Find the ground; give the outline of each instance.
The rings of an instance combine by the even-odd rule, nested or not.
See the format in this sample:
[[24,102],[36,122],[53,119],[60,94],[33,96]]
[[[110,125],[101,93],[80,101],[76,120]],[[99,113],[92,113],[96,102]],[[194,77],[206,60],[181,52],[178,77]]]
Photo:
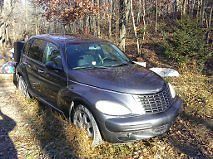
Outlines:
[[[18,106],[19,104],[17,100],[12,98],[14,98],[15,97],[16,89],[12,82],[11,77],[7,75],[1,75],[0,86],[0,158],[6,159],[7,158],[11,159],[19,157],[20,158],[25,158],[26,155],[27,157],[26,151],[26,150],[31,149],[31,152],[32,151],[36,150],[28,146],[28,142],[23,142],[22,138],[29,138],[32,142],[33,140],[34,139],[30,138],[29,129],[30,131],[29,126],[26,122],[22,115],[23,115],[22,112]],[[35,143],[33,147],[38,147]],[[27,152],[28,153],[30,153],[30,151]]]
[[[4,75],[0,74],[0,159],[32,158],[48,158],[56,157],[53,152],[51,157],[50,155],[42,150],[48,147],[48,145],[42,145],[41,147],[41,142],[35,138],[33,131],[37,128],[33,128],[31,123],[34,117],[30,115],[35,114],[29,111],[33,111],[39,107],[33,108],[29,106],[34,105],[38,106],[37,103],[25,100],[17,91],[15,86],[13,84],[11,75]],[[72,151],[69,152],[69,157],[74,158],[74,154],[72,157]],[[61,147],[61,149],[65,149],[67,147]],[[36,118],[38,116],[34,116]],[[62,143],[58,142],[62,145]]]
[[[206,117],[200,113],[194,114],[193,109],[191,112],[185,109],[169,132],[162,137],[158,137],[148,140],[141,141],[133,143],[111,145],[113,144],[106,143],[96,148],[91,148],[89,145],[89,141],[82,130],[78,130],[66,121],[65,119],[55,112],[41,104],[33,100],[24,99],[20,93],[15,90],[17,89],[13,86],[11,78],[5,80],[1,74],[0,83],[0,159],[4,159],[27,158],[31,159],[44,158],[120,158],[172,158],[193,158],[200,159],[211,158],[213,150],[212,139],[212,127],[211,112],[206,113]],[[181,86],[184,87],[185,80],[190,80],[189,76],[186,79],[183,75],[183,79],[178,80]],[[193,97],[189,97],[188,102],[189,104]],[[198,77],[197,80],[201,81],[203,77]],[[174,84],[176,79],[169,81]],[[184,93],[179,95],[184,97]]]

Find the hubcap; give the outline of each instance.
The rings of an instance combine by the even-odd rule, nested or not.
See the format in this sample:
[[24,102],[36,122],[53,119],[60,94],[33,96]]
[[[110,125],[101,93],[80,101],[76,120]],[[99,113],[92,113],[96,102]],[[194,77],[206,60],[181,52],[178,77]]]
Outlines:
[[87,132],[88,136],[93,138],[93,129],[92,124],[89,118],[89,116],[83,111],[79,110],[75,112],[74,119],[74,123],[78,128],[85,129]]

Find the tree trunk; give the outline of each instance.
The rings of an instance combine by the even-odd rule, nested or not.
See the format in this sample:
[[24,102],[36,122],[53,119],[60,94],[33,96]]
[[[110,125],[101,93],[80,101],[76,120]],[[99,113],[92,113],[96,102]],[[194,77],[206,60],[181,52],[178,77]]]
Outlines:
[[132,18],[132,22],[135,36],[137,44],[137,53],[140,54],[140,48],[139,39],[137,33],[136,25],[135,24],[135,20],[133,8],[132,0],[130,0],[130,9]]
[[115,24],[116,22],[115,26],[116,24],[115,30],[116,34],[115,35],[116,38],[119,42],[117,43],[120,43],[120,22],[119,16],[115,15],[115,20],[116,20]]
[[130,0],[126,0],[126,14],[125,12],[126,20],[126,26],[129,22],[130,14],[131,6],[130,2],[131,4]]
[[143,35],[142,40],[144,41],[145,40],[146,30],[146,22],[145,18],[146,14],[145,5],[145,0],[142,0],[143,14],[142,16],[143,20]]
[[211,25],[212,19],[212,15],[213,9],[213,5],[211,5],[211,7],[209,15],[209,28],[210,28],[212,24]]
[[180,0],[175,0],[174,3],[174,12],[177,14],[180,10]]
[[6,23],[6,26],[5,31],[6,37],[5,42],[6,40],[6,45],[10,43],[8,43],[9,41],[9,24]]
[[138,0],[140,1],[137,3],[139,3],[139,7],[137,17],[137,23],[138,25],[141,21],[141,17],[142,9],[142,0]]
[[194,13],[195,5],[195,1],[192,1],[191,4],[191,11],[190,12],[192,13],[190,13],[192,17],[194,17]]
[[[39,33],[39,19],[37,11],[37,7],[35,7],[36,17],[36,30],[35,28],[36,32],[36,35],[40,34]],[[55,24],[54,23],[54,25],[55,25]]]
[[25,31],[29,30],[28,29],[27,20],[28,16],[27,5],[27,0],[25,0]]
[[96,17],[91,18],[93,19],[93,31],[94,29],[93,34],[95,36],[97,36],[97,28],[96,21]]
[[120,15],[119,23],[120,39],[120,45],[119,45],[122,50],[125,51],[125,47],[126,33],[126,8],[127,0],[120,0],[119,3],[119,17]]
[[108,28],[109,38],[113,37],[112,36],[112,25],[111,21],[112,17],[111,15],[108,15]]
[[16,28],[15,24],[15,20],[13,18],[12,23],[12,29],[13,41],[17,40],[16,39],[15,26]]
[[113,1],[109,0],[110,7],[109,11],[110,13],[108,15],[108,28],[109,38],[113,37],[112,36],[112,2]]
[[186,15],[187,5],[187,0],[183,0],[182,7],[182,16],[185,16]]
[[[211,27],[212,23],[211,25],[212,19],[213,5],[211,5],[211,7],[209,15],[209,24],[208,25],[210,29],[212,26]],[[206,42],[208,45],[211,37],[210,36],[210,31],[208,31],[207,34]]]
[[158,0],[155,0],[155,32],[157,32],[158,28]]
[[97,0],[98,9],[97,18],[97,31],[98,37],[101,37],[101,33],[100,24],[100,0]]
[[201,0],[201,5],[200,16],[200,20],[201,26],[203,26],[204,16],[205,8],[204,10],[205,4],[204,0]]
[[83,20],[83,33],[85,34],[89,34],[90,33],[89,24],[89,16],[85,16]]

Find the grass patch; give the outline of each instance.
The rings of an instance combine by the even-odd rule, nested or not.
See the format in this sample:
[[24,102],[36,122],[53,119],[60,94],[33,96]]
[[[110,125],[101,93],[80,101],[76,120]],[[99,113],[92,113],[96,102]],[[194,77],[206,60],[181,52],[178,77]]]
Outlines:
[[205,76],[195,72],[183,72],[181,76],[178,78],[168,78],[168,81],[172,83],[175,87],[178,94],[184,101],[184,111],[193,115],[196,115],[204,117],[212,117],[213,111],[213,95],[212,97],[213,91],[213,78],[211,77]]
[[[212,105],[213,105],[211,96],[212,94],[212,78],[195,73],[183,72],[179,78],[172,78],[166,79],[175,86],[178,94],[184,101],[184,111],[169,132],[163,137],[158,137],[147,140],[124,144],[115,144],[105,143],[95,148],[90,147],[91,142],[86,135],[84,131],[78,129],[57,113],[33,100],[32,101],[26,100],[18,94],[19,107],[22,111],[28,125],[30,125],[30,132],[34,141],[37,142],[41,149],[35,158],[45,157],[48,158],[103,158],[107,159],[114,158],[125,158],[134,159],[145,158],[149,159],[158,158],[170,158],[170,159],[194,157],[208,157],[212,156],[213,146],[211,142],[212,137],[211,124],[206,126],[206,122],[212,117]],[[32,158],[28,152],[30,158]]]

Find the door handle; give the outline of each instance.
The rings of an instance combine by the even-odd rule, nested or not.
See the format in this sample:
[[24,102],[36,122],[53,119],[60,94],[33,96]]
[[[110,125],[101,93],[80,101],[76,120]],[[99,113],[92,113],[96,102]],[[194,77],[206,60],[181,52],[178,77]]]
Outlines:
[[33,67],[29,64],[26,65],[30,68]]
[[44,73],[44,70],[42,70],[38,69],[38,73]]
[[23,62],[23,64],[31,68],[32,67],[29,63],[25,62]]

